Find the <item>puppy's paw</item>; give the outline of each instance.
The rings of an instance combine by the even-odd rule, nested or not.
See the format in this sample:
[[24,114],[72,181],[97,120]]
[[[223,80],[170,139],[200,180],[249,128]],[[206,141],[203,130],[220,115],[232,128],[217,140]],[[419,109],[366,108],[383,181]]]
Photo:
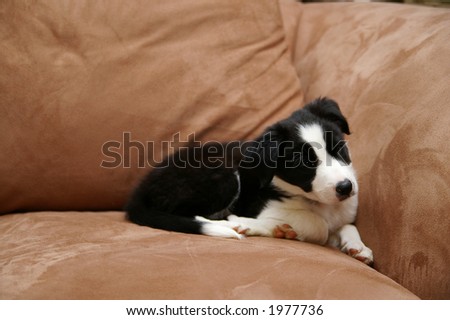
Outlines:
[[272,234],[274,238],[294,239],[297,239],[298,236],[294,229],[288,224],[281,224],[283,225],[278,225],[272,230]]
[[243,236],[251,235],[250,234],[250,229],[245,227],[243,227],[239,225],[240,226],[236,226],[232,228],[234,230],[239,234]]
[[361,242],[351,242],[353,243],[348,243],[344,245],[341,249],[341,250],[350,256],[368,265],[372,265],[373,263],[373,253],[371,249],[367,247]]

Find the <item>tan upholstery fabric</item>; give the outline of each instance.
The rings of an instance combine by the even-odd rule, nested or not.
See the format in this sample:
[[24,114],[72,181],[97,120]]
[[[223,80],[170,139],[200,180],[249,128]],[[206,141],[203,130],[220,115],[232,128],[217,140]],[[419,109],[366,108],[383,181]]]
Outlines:
[[[450,17],[447,10],[383,4],[305,4],[282,2],[283,21],[276,1],[264,0],[126,1],[50,0],[42,1],[0,1],[0,214],[13,211],[119,209],[134,183],[147,170],[137,169],[136,147],[131,148],[131,168],[101,169],[103,143],[122,140],[123,134],[130,131],[132,141],[170,141],[178,131],[183,139],[195,130],[198,139],[237,139],[254,137],[264,126],[284,116],[303,103],[302,88],[307,100],[326,94],[340,102],[351,128],[350,145],[355,165],[360,177],[361,202],[357,224],[364,240],[375,253],[375,270],[333,249],[288,240],[252,238],[241,241],[173,233],[137,226],[125,221],[123,212],[42,212],[0,215],[0,298],[111,299],[389,299],[450,298],[449,248],[450,210],[448,158],[450,84]],[[154,157],[157,161],[161,149],[155,148]]]
[[349,138],[355,167],[360,176],[360,204],[357,224],[366,242],[374,251],[376,269],[394,279],[423,298],[450,299],[450,274],[448,265],[450,260],[450,197],[449,142],[450,104],[450,11],[446,10],[403,5],[373,4],[369,6],[362,4],[297,5],[283,2],[284,19],[293,57],[307,100],[322,94],[331,96],[338,100],[348,116],[352,134]]
[[[303,102],[298,78],[290,63],[277,2],[271,0],[227,1],[202,0],[190,1],[124,1],[46,0],[42,1],[0,1],[0,90],[0,174],[2,178],[0,192],[0,212],[52,209],[120,209],[132,185],[144,171],[136,169],[138,162],[137,147],[125,148],[123,134],[129,132],[131,141],[155,141],[155,148],[147,148],[138,160],[160,159],[161,141],[171,141],[178,131],[184,141],[194,131],[197,139],[227,140],[248,138],[255,135],[275,119],[288,115]],[[122,142],[122,148],[112,150],[124,154],[130,152],[130,169],[105,169],[99,166],[104,161],[113,162],[113,158],[102,155],[102,146],[109,141]]]
[[120,212],[72,212],[65,214],[57,212],[41,212],[37,213],[1,216],[0,233],[0,260],[4,263],[0,270],[0,298],[31,299],[237,299],[415,299],[414,295],[393,281],[360,262],[332,249],[290,240],[260,238],[249,238],[242,240],[225,239],[168,232],[137,226],[124,220],[124,214]]

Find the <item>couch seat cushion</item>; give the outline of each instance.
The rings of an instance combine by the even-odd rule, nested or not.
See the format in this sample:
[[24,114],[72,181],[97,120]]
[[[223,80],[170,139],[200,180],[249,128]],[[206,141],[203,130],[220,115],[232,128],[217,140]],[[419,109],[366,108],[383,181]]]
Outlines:
[[138,226],[126,221],[123,212],[41,212],[37,213],[0,216],[0,299],[7,299],[413,299],[417,297],[384,275],[334,249],[296,241],[256,237],[239,240],[175,233]]

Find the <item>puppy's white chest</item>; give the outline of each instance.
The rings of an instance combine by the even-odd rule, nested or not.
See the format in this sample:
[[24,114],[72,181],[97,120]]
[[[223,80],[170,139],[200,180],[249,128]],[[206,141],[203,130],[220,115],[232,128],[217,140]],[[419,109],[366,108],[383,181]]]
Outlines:
[[334,205],[322,204],[317,204],[312,206],[312,211],[319,215],[327,222],[330,233],[334,233],[344,225],[354,223],[356,216],[358,203],[358,199],[356,195],[342,202],[338,203]]
[[271,219],[283,221],[291,220],[300,218],[301,214],[305,212],[310,212],[311,210],[307,202],[307,200],[301,197],[292,197],[283,199],[281,201],[277,200],[273,200],[269,201],[265,207],[257,217],[259,219]]

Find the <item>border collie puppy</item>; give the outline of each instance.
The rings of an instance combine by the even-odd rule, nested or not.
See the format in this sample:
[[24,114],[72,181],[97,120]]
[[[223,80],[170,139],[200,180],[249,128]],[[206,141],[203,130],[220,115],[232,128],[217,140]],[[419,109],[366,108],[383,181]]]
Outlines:
[[358,185],[344,136],[350,133],[348,124],[337,103],[327,98],[318,98],[287,118],[271,125],[256,141],[223,143],[210,143],[182,148],[167,158],[147,175],[133,193],[126,207],[128,219],[137,224],[166,230],[222,237],[241,238],[245,236],[263,236],[292,239],[337,247],[351,256],[370,265],[373,261],[372,251],[363,244],[354,223],[356,217]]

